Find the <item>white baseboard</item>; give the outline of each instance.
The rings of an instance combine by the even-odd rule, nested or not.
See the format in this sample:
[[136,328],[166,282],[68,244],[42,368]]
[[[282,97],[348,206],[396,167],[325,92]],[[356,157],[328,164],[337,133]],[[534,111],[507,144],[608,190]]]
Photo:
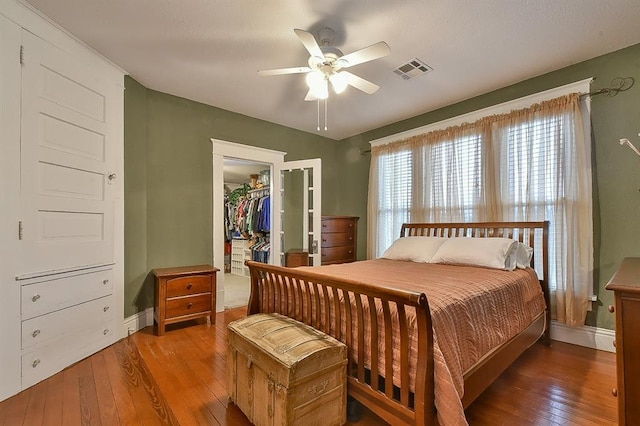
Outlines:
[[153,314],[155,308],[151,307],[143,311],[141,311],[125,319],[124,324],[124,328],[128,335],[136,332],[148,326],[152,326],[154,323]]
[[552,321],[551,324],[551,339],[577,345],[610,352],[615,352],[615,348],[613,345],[615,338],[615,332],[612,330],[588,326],[574,327]]

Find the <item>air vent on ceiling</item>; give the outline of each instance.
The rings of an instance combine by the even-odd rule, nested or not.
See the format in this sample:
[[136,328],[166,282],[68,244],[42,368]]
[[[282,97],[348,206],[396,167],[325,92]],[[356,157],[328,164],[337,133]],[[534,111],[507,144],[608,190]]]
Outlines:
[[408,80],[417,77],[426,73],[433,70],[432,68],[417,58],[414,58],[406,63],[399,66],[393,70],[394,72],[405,80]]

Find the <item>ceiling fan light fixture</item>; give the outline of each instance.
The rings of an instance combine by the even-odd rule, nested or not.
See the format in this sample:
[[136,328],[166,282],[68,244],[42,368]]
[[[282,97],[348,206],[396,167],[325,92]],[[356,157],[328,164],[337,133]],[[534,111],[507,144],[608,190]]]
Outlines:
[[308,86],[314,96],[319,99],[326,99],[328,96],[328,88],[327,81],[324,74],[319,71],[312,71],[307,74],[305,79]]
[[337,72],[330,75],[329,79],[336,94],[341,94],[346,88],[348,84],[348,80],[345,74]]

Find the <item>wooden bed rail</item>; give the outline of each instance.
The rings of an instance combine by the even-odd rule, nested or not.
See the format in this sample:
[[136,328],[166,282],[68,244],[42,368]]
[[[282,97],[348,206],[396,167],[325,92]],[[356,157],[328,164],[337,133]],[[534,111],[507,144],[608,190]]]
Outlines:
[[[435,418],[434,391],[433,339],[431,319],[427,298],[424,294],[378,287],[356,281],[344,279],[338,280],[306,270],[287,268],[255,262],[246,261],[251,273],[251,296],[248,308],[248,315],[261,312],[282,314],[314,327],[344,342],[348,348],[347,374],[349,394],[369,407],[377,407],[374,412],[393,425],[398,423],[427,425],[432,424]],[[410,375],[408,358],[411,342],[408,322],[414,312],[416,321],[418,359],[428,361],[417,364],[415,374]],[[394,375],[394,360],[400,371]],[[414,376],[413,390],[410,385],[410,376]],[[348,297],[352,303],[343,303]]]

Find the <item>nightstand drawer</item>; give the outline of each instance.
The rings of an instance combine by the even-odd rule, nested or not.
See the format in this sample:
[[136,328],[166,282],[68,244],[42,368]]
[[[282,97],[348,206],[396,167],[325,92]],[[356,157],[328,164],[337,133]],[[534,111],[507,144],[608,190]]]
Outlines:
[[338,233],[330,233],[322,234],[321,241],[321,248],[330,247],[349,246],[353,246],[354,242],[353,232],[340,232]]
[[212,312],[212,298],[211,293],[198,294],[200,295],[182,297],[167,299],[166,302],[166,317],[167,319],[190,315],[201,314],[205,312]]
[[186,296],[186,295],[203,293],[207,292],[211,292],[211,286],[212,282],[211,275],[189,275],[191,276],[180,277],[168,280],[166,284],[167,297]]

